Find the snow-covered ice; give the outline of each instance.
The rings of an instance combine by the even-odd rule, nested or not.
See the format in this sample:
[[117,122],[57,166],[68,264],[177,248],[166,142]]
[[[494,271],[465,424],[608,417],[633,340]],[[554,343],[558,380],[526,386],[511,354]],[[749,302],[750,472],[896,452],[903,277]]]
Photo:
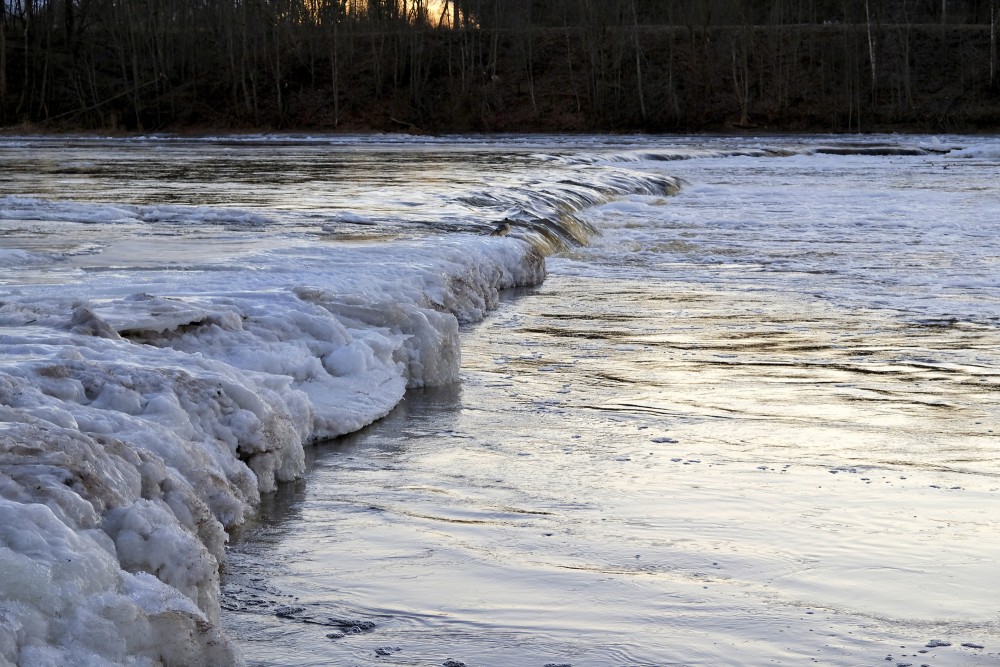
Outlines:
[[90,299],[28,289],[5,297],[0,308],[0,495],[4,520],[0,522],[0,655],[11,664],[86,664],[85,655],[116,662],[130,656],[172,664],[225,664],[234,661],[233,649],[217,632],[219,566],[224,560],[225,528],[242,523],[264,493],[302,473],[303,445],[359,429],[386,414],[401,400],[406,388],[455,382],[459,370],[458,323],[480,319],[497,300],[498,290],[539,281],[545,271],[543,258],[524,242],[475,238],[432,247],[428,244],[333,251],[312,259],[353,267],[348,286],[337,280],[335,270],[324,282],[227,293],[220,284],[196,293],[102,295],[94,284]]
[[[0,215],[7,232],[0,254],[0,512],[0,665],[133,664],[217,665],[239,662],[238,650],[219,632],[219,578],[228,528],[244,522],[263,494],[303,473],[303,445],[354,431],[387,414],[402,398],[407,388],[456,382],[460,363],[459,323],[478,321],[497,303],[499,290],[541,281],[545,259],[531,242],[471,234],[347,244],[308,241],[281,227],[265,209],[99,200],[116,192],[97,185],[94,200],[46,197],[36,192],[0,197]],[[174,249],[184,262],[162,261],[165,249]],[[364,211],[343,213],[341,220],[362,220]],[[89,158],[108,160],[106,145]],[[18,153],[25,148],[9,141],[6,150]]]

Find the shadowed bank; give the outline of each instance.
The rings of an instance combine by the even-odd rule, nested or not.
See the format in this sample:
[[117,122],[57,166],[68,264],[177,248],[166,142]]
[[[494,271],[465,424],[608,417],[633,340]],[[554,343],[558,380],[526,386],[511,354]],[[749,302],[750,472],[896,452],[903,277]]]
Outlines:
[[179,0],[119,3],[96,0],[21,0],[0,5],[0,125],[36,124],[40,129],[179,130],[204,128],[426,132],[781,130],[812,131],[988,131],[1000,128],[996,30],[1000,15],[997,0],[927,2],[680,0],[556,0],[435,0],[281,0],[193,4]]

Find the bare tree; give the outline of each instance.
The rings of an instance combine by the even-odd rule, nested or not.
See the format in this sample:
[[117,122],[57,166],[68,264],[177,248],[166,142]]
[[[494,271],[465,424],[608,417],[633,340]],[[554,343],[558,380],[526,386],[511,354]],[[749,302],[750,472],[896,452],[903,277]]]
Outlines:
[[990,87],[994,89],[997,85],[997,40],[996,36],[997,28],[997,24],[1000,19],[1000,13],[997,8],[997,4],[995,0],[991,0],[990,5],[990,13],[989,17],[990,23]]

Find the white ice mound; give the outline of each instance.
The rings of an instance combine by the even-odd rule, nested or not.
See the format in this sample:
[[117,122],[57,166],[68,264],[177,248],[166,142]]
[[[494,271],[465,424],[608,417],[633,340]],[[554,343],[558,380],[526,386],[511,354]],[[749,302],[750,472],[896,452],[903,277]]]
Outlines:
[[260,214],[245,210],[198,206],[106,204],[56,201],[27,197],[8,196],[0,198],[0,220],[27,220],[56,221],[89,224],[165,223],[199,225],[256,226],[267,224],[269,220]]
[[994,144],[983,144],[950,151],[948,157],[975,159],[1000,159],[1000,145]]
[[43,266],[55,263],[58,259],[52,256],[19,249],[0,248],[0,269],[19,268],[23,268],[27,266]]
[[0,298],[0,665],[226,665],[240,662],[240,655],[219,630],[219,574],[228,527],[244,521],[263,493],[303,473],[304,444],[356,430],[390,412],[408,387],[454,382],[459,375],[459,321],[476,321],[498,302],[498,290],[542,280],[545,260],[522,241],[465,237],[459,240],[412,243],[407,248],[371,247],[274,260],[274,271],[228,274],[218,283],[124,296],[94,284],[86,301],[28,285]]

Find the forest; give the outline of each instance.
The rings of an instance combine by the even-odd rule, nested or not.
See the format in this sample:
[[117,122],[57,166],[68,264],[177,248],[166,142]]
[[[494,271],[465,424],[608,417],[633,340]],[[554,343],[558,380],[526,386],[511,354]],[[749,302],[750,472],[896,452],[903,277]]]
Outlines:
[[41,131],[93,130],[122,131],[286,130],[444,132],[493,131],[713,131],[736,130],[853,132],[890,131],[1000,131],[1000,81],[997,40],[1000,0],[321,0],[0,0],[0,127]]

